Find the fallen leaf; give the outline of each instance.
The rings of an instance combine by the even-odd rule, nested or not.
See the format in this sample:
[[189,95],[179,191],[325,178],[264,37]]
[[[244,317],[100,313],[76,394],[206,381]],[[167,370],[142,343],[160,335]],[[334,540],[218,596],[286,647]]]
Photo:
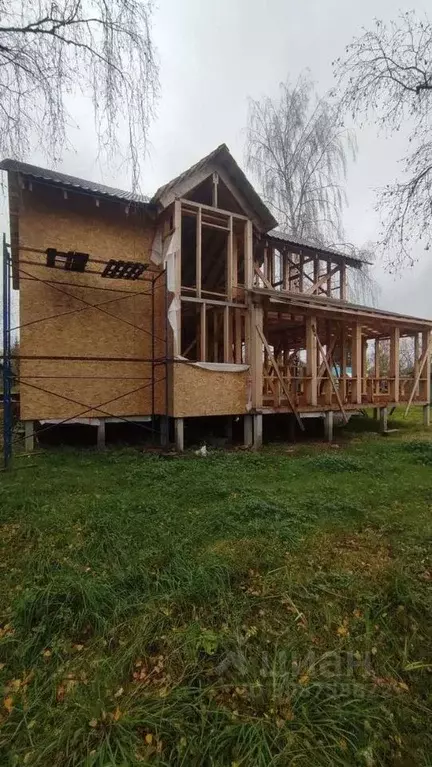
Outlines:
[[4,707],[7,711],[10,714],[13,709],[13,700],[12,696],[7,696],[3,701],[3,705]]
[[93,728],[96,728],[98,723],[97,719],[93,719],[89,721],[89,726]]
[[120,687],[116,692],[114,695],[115,698],[119,698],[123,693],[124,692],[124,688],[122,687]]
[[309,675],[308,674],[304,674],[300,677],[299,682],[300,684],[304,685],[308,683],[309,679]]
[[43,654],[43,657],[47,658],[51,657],[52,653],[52,651],[48,649],[45,649],[42,654]]
[[149,734],[146,734],[145,739],[146,744],[151,745],[153,741],[153,736],[151,733],[147,733]]
[[337,632],[336,633],[341,637],[345,637],[349,635],[349,631],[348,631],[347,627],[342,625],[337,628]]
[[121,711],[119,707],[116,707],[116,708],[113,715],[113,721],[117,722],[121,717]]

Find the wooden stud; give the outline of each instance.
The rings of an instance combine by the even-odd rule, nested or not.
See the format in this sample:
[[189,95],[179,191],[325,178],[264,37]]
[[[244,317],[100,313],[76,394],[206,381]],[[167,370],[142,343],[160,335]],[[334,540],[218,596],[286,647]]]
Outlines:
[[241,364],[242,360],[242,311],[236,308],[234,311],[235,335],[235,364]]
[[426,428],[430,426],[431,414],[431,408],[430,404],[428,404],[423,406],[423,424]]
[[304,255],[301,253],[299,256],[299,292],[302,293],[304,292],[304,266],[305,262]]
[[177,333],[173,333],[173,355],[177,356],[181,354],[181,305],[180,301],[181,291],[181,259],[182,223],[182,217],[181,204],[180,200],[176,200],[174,204],[174,228],[178,235],[179,248],[174,255],[174,274],[175,280],[174,291],[174,295],[178,302],[179,305],[176,311],[176,319]]
[[249,312],[250,318],[250,333],[251,355],[250,359],[252,384],[252,404],[255,409],[262,407],[263,384],[263,347],[261,337],[263,326],[263,307],[251,303]]
[[199,207],[196,219],[196,295],[199,299],[201,297],[202,283],[202,211]]
[[200,309],[200,361],[207,361],[207,310],[206,303],[202,302]]
[[379,396],[380,390],[380,339],[375,337],[374,346],[374,374],[375,382],[374,393]]
[[317,398],[318,394],[317,389],[317,345],[316,336],[314,332],[314,328],[316,325],[316,318],[313,316],[306,316],[306,377],[307,375],[306,390],[307,404],[313,406],[317,406]]
[[251,290],[253,286],[253,230],[252,221],[247,220],[245,224],[245,251],[244,256],[245,272],[245,287],[247,290]]
[[400,377],[399,354],[400,331],[399,327],[394,327],[391,332],[390,339],[390,379],[391,377],[390,386],[390,397],[393,402],[399,402],[399,394],[400,390],[399,383]]
[[432,334],[430,330],[422,332],[422,349],[426,351],[424,366],[424,377],[425,379],[423,389],[423,393],[424,399],[427,403],[431,403],[431,364],[432,342]]
[[227,250],[227,270],[226,274],[227,286],[227,296],[229,301],[232,301],[233,295],[233,219],[230,215],[229,222],[229,228]]
[[367,348],[368,350],[367,342],[367,338],[363,336],[362,339],[362,392],[365,396],[367,392]]
[[357,322],[353,325],[352,332],[352,402],[354,403],[361,404],[362,400],[362,332],[361,324]]
[[230,307],[226,306],[224,309],[223,321],[224,335],[224,362],[228,363],[232,362],[232,349],[231,326],[230,322],[231,316]]
[[336,269],[332,271],[332,264],[330,256],[327,260],[327,285],[326,289],[327,295],[330,299],[332,295],[332,277],[336,270]]
[[219,176],[217,172],[212,173],[212,204],[213,208],[217,208],[218,206],[218,190]]
[[347,351],[348,353],[347,344],[347,335],[345,326],[342,326],[341,333],[341,343],[340,366],[340,371],[341,381],[342,401],[345,403],[347,399]]
[[342,262],[340,265],[340,299],[346,302],[347,298],[347,276],[346,263]]
[[[420,349],[420,338],[418,333],[414,333],[414,360],[413,373],[414,381],[417,377],[419,367]],[[414,393],[414,397],[417,397],[419,393],[419,386],[417,386]]]

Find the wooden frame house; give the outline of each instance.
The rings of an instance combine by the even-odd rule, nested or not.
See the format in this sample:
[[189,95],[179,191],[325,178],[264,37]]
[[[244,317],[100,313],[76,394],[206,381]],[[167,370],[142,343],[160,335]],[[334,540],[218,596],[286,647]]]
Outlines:
[[[13,284],[20,294],[20,378],[21,418],[26,423],[27,446],[31,447],[34,421],[43,424],[83,421],[97,425],[100,444],[104,441],[105,424],[111,420],[160,423],[163,443],[168,442],[170,422],[178,450],[184,449],[184,419],[213,415],[243,417],[245,445],[261,446],[263,415],[287,413],[303,428],[305,417],[323,417],[329,439],[335,411],[345,420],[348,413],[369,406],[379,409],[384,422],[388,406],[422,404],[425,422],[429,423],[432,322],[351,303],[347,299],[347,271],[363,267],[358,260],[275,231],[277,223],[224,145],[160,189],[150,199],[7,159],[0,166],[8,173]],[[414,338],[415,364],[410,377],[400,375],[400,338]],[[390,346],[390,369],[384,374],[379,370],[380,344]]]

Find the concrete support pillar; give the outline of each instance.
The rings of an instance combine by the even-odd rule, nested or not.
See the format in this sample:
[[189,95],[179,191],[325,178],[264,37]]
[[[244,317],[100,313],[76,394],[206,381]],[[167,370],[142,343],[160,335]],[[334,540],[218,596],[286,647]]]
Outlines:
[[183,452],[184,448],[184,418],[174,418],[175,442],[175,447],[178,452]]
[[263,418],[262,414],[255,414],[253,417],[254,424],[253,435],[253,446],[256,451],[262,447],[263,435]]
[[245,447],[251,447],[253,443],[253,419],[252,415],[244,415],[244,443]]
[[431,418],[430,414],[431,408],[429,404],[423,407],[423,423],[425,427],[429,427],[430,425],[430,418]]
[[383,433],[387,432],[388,426],[388,411],[387,407],[383,407],[379,409],[380,411],[380,432]]
[[25,443],[25,452],[31,452],[34,450],[35,442],[34,431],[35,425],[34,421],[24,421]]
[[376,408],[373,408],[373,418],[374,420],[378,420],[378,408],[374,407]]
[[333,421],[334,423],[333,415],[334,415],[333,411],[326,411],[324,415],[324,426],[325,438],[327,442],[332,442],[333,438]]
[[169,420],[168,416],[160,416],[160,443],[161,447],[166,448],[169,443]]
[[104,449],[106,444],[105,421],[106,420],[100,420],[98,425],[97,428],[97,448],[100,449]]

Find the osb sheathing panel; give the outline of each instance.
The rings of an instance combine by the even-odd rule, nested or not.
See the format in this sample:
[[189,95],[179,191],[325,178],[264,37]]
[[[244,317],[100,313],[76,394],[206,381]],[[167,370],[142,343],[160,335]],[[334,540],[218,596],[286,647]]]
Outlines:
[[[151,283],[147,282],[105,279],[90,273],[79,274],[44,267],[45,256],[23,250],[23,246],[44,250],[48,247],[89,253],[91,258],[106,261],[112,258],[149,263],[154,223],[137,211],[125,212],[125,206],[103,201],[96,207],[94,199],[71,194],[68,199],[63,199],[61,190],[45,188],[36,184],[33,192],[22,191],[20,203],[20,343],[21,419],[63,419],[83,415],[87,417],[107,415],[120,416],[147,415],[152,412],[151,363],[142,361],[152,357]],[[164,277],[159,277],[155,289],[154,354],[156,359],[165,356],[165,292]],[[154,370],[155,381],[161,381],[155,388],[155,412],[165,413],[165,365],[159,365]],[[80,356],[84,361],[25,360],[29,356]],[[85,361],[89,357],[120,357],[129,360],[119,362]],[[103,265],[90,263],[87,269],[102,271]],[[103,303],[103,312],[94,307]],[[97,291],[96,286],[111,289]],[[51,280],[57,284],[45,284]]]
[[242,414],[246,411],[248,372],[227,372],[211,371],[184,363],[175,363],[173,372],[174,384],[174,402],[172,415],[176,417]]

